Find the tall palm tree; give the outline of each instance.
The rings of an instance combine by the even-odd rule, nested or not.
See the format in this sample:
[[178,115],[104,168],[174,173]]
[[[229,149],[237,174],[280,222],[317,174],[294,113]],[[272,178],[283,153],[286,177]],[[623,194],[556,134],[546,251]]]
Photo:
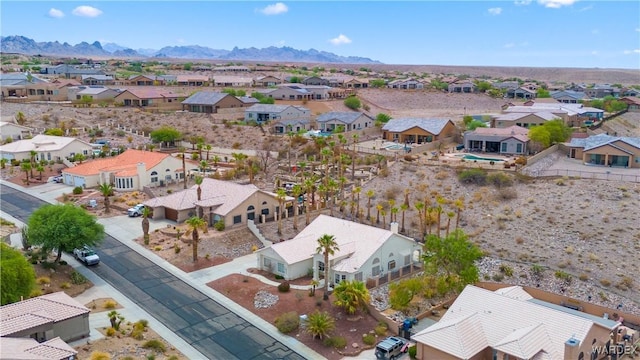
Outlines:
[[199,230],[204,228],[207,224],[201,217],[194,216],[184,221],[189,227],[189,231],[191,232],[192,238],[193,262],[198,262],[198,250],[199,234]]
[[180,147],[181,156],[182,162],[183,178],[184,178],[183,188],[186,189],[187,189],[187,180],[186,165],[186,161],[185,157],[186,149],[185,147]]
[[318,240],[317,238],[318,245],[316,249],[316,253],[320,254],[321,252],[324,256],[324,273],[325,287],[324,300],[328,299],[329,285],[330,281],[329,276],[329,256],[335,254],[335,252],[340,250],[338,245],[335,239],[335,236],[327,234],[323,234]]
[[451,220],[456,215],[455,212],[450,211],[446,213],[447,217],[446,235],[444,236],[448,237],[449,235]]
[[198,142],[197,145],[198,154],[198,158],[200,159],[204,158],[202,157],[202,153],[204,146],[204,144],[202,142]]
[[383,225],[383,229],[386,229],[386,210],[381,206],[383,205],[378,205],[381,207],[379,211],[380,216],[381,214]]
[[356,215],[360,213],[360,196],[362,189],[360,186],[356,186],[353,190],[353,194],[354,192],[356,195]]
[[306,225],[309,225],[310,221],[310,213],[314,195],[313,190],[315,185],[313,179],[309,178],[304,181],[304,185],[306,192],[306,197],[307,197],[305,214],[306,218],[305,223],[306,221]]
[[391,221],[389,222],[397,222],[397,214],[399,210],[399,208],[394,206],[390,210],[391,217]]
[[292,194],[295,198],[294,203],[293,224],[293,229],[297,231],[298,227],[297,218],[299,210],[299,202],[298,200],[300,196],[304,193],[304,191],[301,185],[297,184],[295,184],[292,189]]
[[371,213],[370,215],[371,207],[371,201],[375,194],[374,190],[370,189],[372,190],[368,190],[365,194],[366,195],[368,199],[367,208],[367,220],[370,221],[371,221]]
[[25,171],[26,181],[26,185],[30,185],[29,178],[29,174],[32,168],[31,169],[31,164],[27,162],[23,162],[20,166],[23,171]]
[[104,198],[105,213],[110,213],[110,204],[109,197],[113,195],[113,186],[109,183],[101,183],[99,187],[100,192]]
[[420,233],[422,234],[422,237],[424,237],[425,231],[424,220],[425,220],[424,216],[425,204],[419,201],[414,204],[414,206],[418,212],[419,224]]
[[206,155],[206,160],[208,163],[209,159],[210,152],[212,149],[212,145],[208,144],[205,145]]
[[305,180],[305,172],[307,164],[307,162],[305,161],[300,161],[298,164],[299,172],[301,176],[301,183],[304,184]]
[[199,167],[202,175],[203,177],[208,166],[208,164],[206,160],[201,160],[199,164]]
[[405,228],[405,213],[409,208],[409,206],[407,204],[403,203],[402,205],[401,203],[400,209],[402,213],[401,228],[401,232],[404,233],[405,233],[406,229]]
[[370,295],[366,287],[365,282],[354,280],[352,281],[342,281],[335,287],[334,292],[335,300],[333,305],[343,308],[347,314],[352,315],[359,309],[366,310],[370,299]]
[[463,197],[458,199],[454,201],[454,207],[455,205],[457,216],[456,214],[455,230],[458,230],[459,226],[460,217],[461,213],[464,208],[464,201]]
[[221,160],[220,156],[216,155],[215,154],[212,158],[212,159],[214,163],[214,167],[217,167],[219,162],[221,161]]
[[194,179],[194,182],[197,186],[197,200],[200,201],[202,192],[201,185],[203,182],[203,176],[197,175],[196,175]]
[[142,220],[141,227],[142,225],[144,243],[147,244],[149,243],[149,232],[150,226],[148,217],[150,216],[150,210],[148,207],[144,207],[142,211]]
[[31,164],[30,173],[30,177],[33,178],[34,178],[33,171],[36,166],[36,162],[35,160],[38,153],[34,150],[32,150],[28,153],[30,153],[30,166]]
[[39,174],[39,180],[42,180],[44,170],[44,166],[41,162],[36,165],[36,170]]
[[380,222],[380,213],[384,208],[382,204],[380,203],[379,202],[376,206],[377,213],[376,218],[376,224],[379,224]]
[[286,196],[286,191],[282,188],[278,188],[276,192],[276,196],[278,200],[279,206],[277,214],[278,227],[277,232],[278,235],[282,235],[282,215],[284,212],[284,207]]
[[[393,208],[394,207],[396,202],[395,203],[395,199],[390,199],[388,200],[389,208]],[[390,222],[393,222],[393,217],[391,217],[390,220]]]
[[352,164],[352,169],[351,180],[354,181],[355,179],[355,162],[356,164],[355,158],[357,154],[356,150],[356,146],[359,135],[356,133],[355,133],[352,135],[353,139],[353,145]]
[[438,196],[436,200],[437,205],[435,209],[437,217],[437,236],[440,237],[441,217],[442,213],[444,212],[443,205],[446,204],[446,200],[444,197]]

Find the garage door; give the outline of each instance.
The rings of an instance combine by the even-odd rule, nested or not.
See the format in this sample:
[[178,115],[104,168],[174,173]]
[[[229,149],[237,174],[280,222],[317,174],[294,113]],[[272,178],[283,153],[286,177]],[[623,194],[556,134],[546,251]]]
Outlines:
[[178,215],[178,211],[175,209],[165,208],[165,218],[169,220],[177,221]]
[[77,188],[77,186],[84,187],[85,183],[85,178],[83,177],[78,176],[74,176],[73,179],[73,183]]
[[4,152],[6,153],[2,153],[2,158],[4,159],[11,160],[15,158],[14,154],[8,153]]

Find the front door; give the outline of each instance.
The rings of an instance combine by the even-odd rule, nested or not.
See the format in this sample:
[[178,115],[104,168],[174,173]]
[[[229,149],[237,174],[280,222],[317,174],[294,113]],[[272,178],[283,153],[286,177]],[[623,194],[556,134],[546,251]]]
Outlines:
[[576,153],[576,149],[571,149],[570,152],[570,158],[575,158]]

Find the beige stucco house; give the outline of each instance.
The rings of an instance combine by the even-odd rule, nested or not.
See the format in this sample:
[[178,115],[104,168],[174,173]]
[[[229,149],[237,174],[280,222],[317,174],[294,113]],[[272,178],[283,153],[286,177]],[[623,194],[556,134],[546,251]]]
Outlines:
[[363,112],[329,112],[319,115],[316,119],[318,129],[324,132],[333,132],[336,128],[341,127],[346,131],[358,130],[373,127],[374,120]]
[[574,138],[570,142],[565,144],[569,150],[568,156],[571,158],[580,159],[586,165],[623,167],[630,168],[640,168],[640,137],[618,137],[605,134],[599,134],[583,138]]
[[97,159],[85,162],[74,167],[67,168],[62,171],[64,184],[89,188],[105,183],[112,183],[115,191],[126,191],[141,190],[146,186],[154,187],[174,182],[182,181],[184,174],[182,168],[182,160],[164,153],[128,149],[123,153],[115,157]]
[[69,137],[54,136],[41,134],[28,139],[14,141],[10,143],[0,146],[0,158],[21,160],[30,159],[32,150],[36,152],[36,160],[57,161],[66,158],[72,158],[77,154],[81,154],[88,157],[92,152],[92,148],[91,144],[75,138]]
[[399,118],[389,120],[382,128],[383,134],[382,136],[384,140],[405,143],[421,144],[452,137],[458,132],[454,124],[450,119],[438,118]]
[[[198,207],[202,209],[202,213],[212,227],[217,221],[223,221],[226,227],[247,223],[247,220],[262,221],[273,219],[278,210],[279,204],[276,194],[260,190],[253,184],[244,185],[231,182],[208,178],[204,178],[201,187],[201,197],[198,201],[197,192],[198,185],[191,186],[191,188],[168,195],[147,200],[144,204],[153,209],[153,219],[160,219],[165,218],[180,223],[195,215]],[[287,205],[293,198],[287,197]]]

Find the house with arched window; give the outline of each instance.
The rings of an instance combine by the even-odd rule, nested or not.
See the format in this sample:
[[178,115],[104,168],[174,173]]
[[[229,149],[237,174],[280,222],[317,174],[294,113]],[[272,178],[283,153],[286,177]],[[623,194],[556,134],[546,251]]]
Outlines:
[[329,278],[333,285],[345,280],[372,281],[382,283],[409,273],[421,266],[420,262],[422,245],[411,238],[398,234],[398,223],[392,223],[389,230],[324,215],[320,215],[294,238],[256,251],[258,268],[281,276],[288,280],[296,279],[307,275],[312,268],[314,280],[318,280],[325,274],[324,254],[316,252],[319,238],[326,234],[334,236],[339,250],[329,257]]

